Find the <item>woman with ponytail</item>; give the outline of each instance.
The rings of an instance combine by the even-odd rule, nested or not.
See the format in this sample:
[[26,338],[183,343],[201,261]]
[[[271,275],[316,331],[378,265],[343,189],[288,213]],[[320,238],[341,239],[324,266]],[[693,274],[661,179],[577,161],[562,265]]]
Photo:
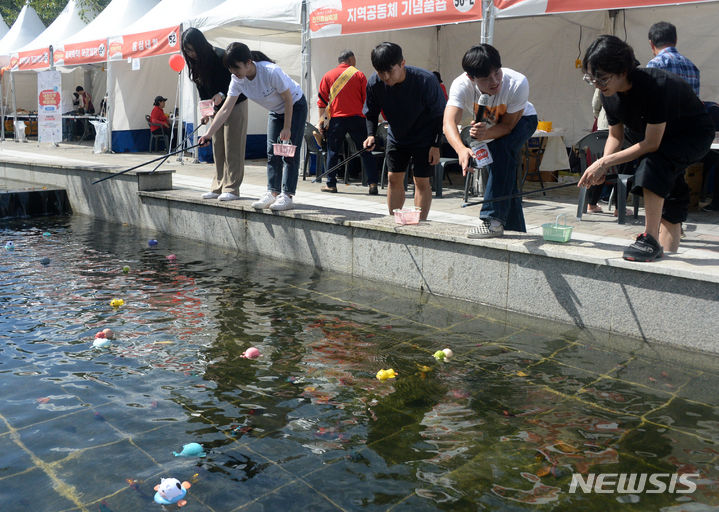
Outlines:
[[[205,144],[223,122],[237,100],[242,94],[269,110],[267,130],[267,163],[268,191],[257,201],[251,207],[259,209],[269,208],[276,211],[292,209],[298,178],[300,152],[308,110],[306,100],[300,86],[266,55],[258,51],[251,51],[244,43],[234,42],[227,47],[224,63],[232,74],[231,81],[225,102],[216,115],[214,120],[207,133],[199,139],[201,144]],[[294,157],[274,155],[273,146],[278,140],[289,141],[296,146]]]
[[[212,138],[212,146],[216,172],[213,178],[210,191],[201,196],[205,199],[218,199],[222,201],[239,199],[239,189],[244,176],[245,153],[248,113],[246,97],[241,95],[236,98],[225,120],[219,124]],[[195,83],[201,100],[213,99],[215,115],[224,104],[231,77],[223,62],[225,52],[222,48],[213,47],[206,39],[202,32],[195,28],[189,28],[183,32],[181,49],[188,67],[190,79]],[[209,117],[203,117],[201,121],[203,125],[208,122]]]

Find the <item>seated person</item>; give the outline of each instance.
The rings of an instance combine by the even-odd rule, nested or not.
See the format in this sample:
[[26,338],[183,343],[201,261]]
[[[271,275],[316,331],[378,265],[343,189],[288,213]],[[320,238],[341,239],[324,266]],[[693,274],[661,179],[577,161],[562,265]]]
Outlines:
[[168,116],[164,113],[164,109],[167,99],[161,96],[156,96],[154,102],[154,106],[150,115],[151,131],[155,135],[159,129],[162,134],[167,136],[169,141],[171,130]]

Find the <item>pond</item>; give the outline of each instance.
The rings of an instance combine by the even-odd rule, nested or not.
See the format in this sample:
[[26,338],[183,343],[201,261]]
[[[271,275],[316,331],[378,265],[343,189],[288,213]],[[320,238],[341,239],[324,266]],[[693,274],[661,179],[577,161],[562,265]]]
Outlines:
[[[716,510],[719,494],[719,359],[548,322],[472,304],[226,250],[123,225],[76,216],[5,222],[1,232],[0,286],[0,511],[126,511],[163,510],[154,500],[156,486],[166,477],[189,483],[184,511],[281,510],[452,510]],[[103,328],[115,332],[106,348],[92,347]],[[202,453],[176,457],[188,443],[200,443]],[[448,347],[454,355],[440,362],[433,355]],[[391,369],[397,375],[380,381],[378,371]],[[250,346],[259,350],[259,358],[242,357]]]

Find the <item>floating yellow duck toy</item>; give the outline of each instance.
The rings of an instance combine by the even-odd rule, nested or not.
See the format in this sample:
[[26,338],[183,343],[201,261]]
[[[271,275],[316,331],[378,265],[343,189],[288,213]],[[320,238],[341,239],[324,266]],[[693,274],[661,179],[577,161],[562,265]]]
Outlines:
[[118,308],[123,305],[124,305],[124,300],[122,299],[112,299],[112,302],[111,300],[110,305],[114,308]]
[[382,369],[377,372],[376,377],[378,380],[383,381],[389,379],[394,378],[399,374],[394,371],[392,368],[386,370]]

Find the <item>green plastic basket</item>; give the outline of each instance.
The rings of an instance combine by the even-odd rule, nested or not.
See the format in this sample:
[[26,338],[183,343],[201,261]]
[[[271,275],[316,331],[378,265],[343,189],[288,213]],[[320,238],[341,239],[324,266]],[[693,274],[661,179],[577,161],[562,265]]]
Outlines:
[[570,240],[573,227],[568,225],[560,224],[560,219],[566,215],[561,213],[556,219],[554,223],[546,223],[542,225],[544,240],[548,241],[564,243],[568,242]]

